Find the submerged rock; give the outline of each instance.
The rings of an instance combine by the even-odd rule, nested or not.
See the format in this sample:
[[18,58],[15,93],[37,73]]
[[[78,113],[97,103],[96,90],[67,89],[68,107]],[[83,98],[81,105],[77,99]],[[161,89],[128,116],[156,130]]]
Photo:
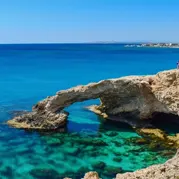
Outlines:
[[113,142],[117,147],[121,147],[122,146],[121,142],[117,141],[113,141]]
[[3,179],[3,175],[5,178],[13,178],[14,176],[14,171],[10,166],[6,166],[3,170],[0,171],[0,175]]
[[96,150],[97,151],[93,151],[89,152],[89,155],[92,157],[97,157],[103,154],[101,152]]
[[143,138],[137,138],[135,142],[136,144],[140,145],[144,145],[149,143],[150,142]]
[[121,156],[122,155],[120,151],[115,150],[111,151],[117,156]]
[[68,148],[68,151],[67,148],[65,152],[69,154],[70,155],[75,156],[80,153],[80,149],[78,148]]
[[96,150],[95,147],[96,146],[86,146],[85,149],[85,151],[89,152],[92,151]]
[[98,162],[97,162],[93,164],[92,165],[93,168],[97,170],[98,169],[104,169],[104,168],[106,165],[104,162],[100,161]]
[[107,146],[108,144],[104,141],[100,139],[88,138],[81,138],[74,140],[80,144],[82,144],[94,146],[96,147],[97,146]]
[[30,173],[34,178],[39,179],[58,179],[59,178],[59,174],[56,170],[50,169],[32,169],[30,172]]
[[108,131],[104,134],[111,137],[117,136],[119,134],[115,131]]
[[[163,164],[155,165],[148,167],[144,169],[138,170],[134,172],[133,172],[122,170],[122,168],[119,168],[108,166],[104,168],[104,172],[102,173],[108,177],[114,178],[117,179],[178,179],[179,177],[179,149],[178,151],[174,157]],[[95,172],[89,172],[84,176],[89,176],[85,179],[99,179],[99,175]],[[90,178],[91,175],[91,177],[94,175],[91,173],[94,173],[98,178]],[[116,177],[112,177],[115,175],[116,175]],[[92,174],[89,174],[90,173]]]
[[113,158],[113,161],[117,162],[117,163],[122,161],[122,158],[118,157],[114,157],[116,158]]
[[124,170],[120,167],[106,166],[104,169],[104,173],[103,171],[104,175],[108,176],[113,177],[118,173],[122,173],[123,171]]
[[82,167],[78,169],[78,173],[82,175],[87,172],[88,172],[89,169],[85,167]]
[[134,172],[130,172],[123,174],[118,174],[116,175],[116,179],[140,179],[138,178],[145,179],[177,179],[179,175],[179,150],[176,155],[171,159],[166,162],[166,163],[158,165],[154,165],[149,167],[145,169],[139,170]]

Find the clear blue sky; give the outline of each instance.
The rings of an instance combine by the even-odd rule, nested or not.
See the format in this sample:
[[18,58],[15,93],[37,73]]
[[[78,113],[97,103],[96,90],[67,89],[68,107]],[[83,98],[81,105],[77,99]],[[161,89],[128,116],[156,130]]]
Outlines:
[[0,43],[43,43],[78,42],[110,41],[114,40],[119,42],[150,41],[166,41],[179,42],[179,0],[0,0]]

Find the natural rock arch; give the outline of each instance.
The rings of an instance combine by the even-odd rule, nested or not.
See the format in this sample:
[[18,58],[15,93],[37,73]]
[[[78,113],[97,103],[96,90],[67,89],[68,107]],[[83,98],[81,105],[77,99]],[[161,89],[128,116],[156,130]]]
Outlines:
[[104,80],[97,83],[92,83],[83,86],[79,86],[65,90],[60,91],[56,93],[56,95],[47,98],[41,101],[36,105],[33,108],[32,112],[29,113],[22,116],[17,117],[7,122],[11,125],[20,128],[47,129],[56,129],[59,127],[64,125],[68,117],[68,113],[64,112],[63,109],[68,106],[76,102],[80,102],[86,100],[99,98],[101,102],[100,106],[96,108],[99,114],[104,114],[108,115],[117,116],[124,113],[128,113],[134,115],[138,119],[147,119],[151,117],[154,112],[171,113],[178,116],[179,106],[179,70],[171,70],[169,71],[160,72],[156,75],[150,76],[131,76],[114,79]]

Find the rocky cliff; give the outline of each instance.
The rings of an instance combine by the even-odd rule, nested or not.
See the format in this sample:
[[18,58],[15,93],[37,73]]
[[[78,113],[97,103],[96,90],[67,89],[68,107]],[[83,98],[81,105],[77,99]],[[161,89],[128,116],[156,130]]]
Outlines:
[[8,121],[8,124],[18,128],[46,129],[57,129],[65,124],[68,116],[68,113],[64,111],[64,108],[76,102],[80,102],[86,100],[100,98],[101,104],[93,109],[98,111],[98,114],[116,117],[127,114],[140,121],[149,119],[156,113],[167,113],[175,115],[179,115],[179,70],[170,70],[168,71],[164,71],[152,76],[130,76],[114,79],[104,80],[97,83],[92,83],[83,86],[79,86],[65,90],[60,91],[56,93],[56,95],[47,98],[41,101],[33,107],[32,112],[16,117],[13,119]]

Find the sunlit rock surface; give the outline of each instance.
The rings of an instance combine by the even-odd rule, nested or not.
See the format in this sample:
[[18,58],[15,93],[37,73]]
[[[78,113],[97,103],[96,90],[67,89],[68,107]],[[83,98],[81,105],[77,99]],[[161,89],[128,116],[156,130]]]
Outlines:
[[150,119],[154,113],[167,113],[177,115],[179,115],[179,70],[171,70],[167,71],[164,71],[152,76],[130,76],[114,79],[104,80],[97,83],[92,83],[83,86],[79,86],[65,90],[60,91],[56,93],[56,95],[47,98],[41,101],[33,107],[33,112],[17,117],[7,122],[8,124],[18,128],[47,129],[56,129],[64,125],[67,119],[68,115],[67,113],[63,111],[64,108],[74,103],[92,99],[100,98],[101,103],[98,109],[101,113],[104,113],[110,116],[119,116],[125,114],[130,115],[134,118],[140,121],[142,119]]
[[84,179],[99,179],[98,173],[96,172],[89,172],[85,174]]

